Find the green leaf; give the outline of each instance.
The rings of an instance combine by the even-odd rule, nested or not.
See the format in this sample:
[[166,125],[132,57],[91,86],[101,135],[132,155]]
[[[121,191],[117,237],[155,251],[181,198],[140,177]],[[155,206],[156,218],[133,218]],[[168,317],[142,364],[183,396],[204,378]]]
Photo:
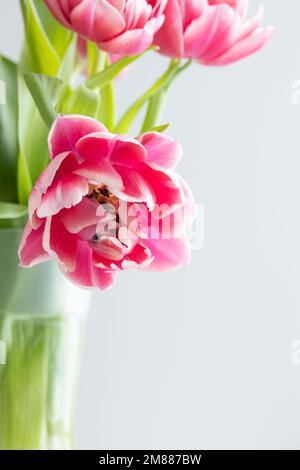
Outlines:
[[60,67],[57,74],[58,78],[59,78],[67,82],[71,82],[70,81],[74,72],[74,66],[76,57],[77,47],[77,38],[74,33],[73,37],[72,35],[72,40],[69,41],[69,45],[65,52],[65,53],[61,61]]
[[0,202],[0,219],[10,219],[19,218],[27,214],[27,207],[22,205],[4,202]]
[[18,187],[19,201],[26,206],[29,191],[49,161],[48,148],[48,136],[49,130],[42,119],[35,103],[25,83],[23,76],[19,74],[18,84],[19,88],[19,124],[18,128],[19,144],[18,175]]
[[0,196],[2,201],[17,201],[17,185],[16,176],[17,166],[18,144],[17,124],[18,120],[18,106],[17,97],[18,93],[17,80],[17,65],[4,57],[0,57]]
[[55,110],[55,105],[59,96],[60,91],[63,85],[62,81],[54,77],[50,77],[43,75],[28,73],[28,72],[23,73],[23,77],[28,89],[30,92],[38,110],[42,118],[46,125],[50,128],[58,113]]
[[42,73],[48,75],[55,76],[59,68],[60,64],[59,56],[48,37],[44,29],[34,2],[33,0],[20,0],[21,4],[24,22],[27,50],[23,53],[22,67],[34,73]]
[[68,100],[63,109],[63,112],[67,114],[80,114],[92,117],[96,117],[97,111],[100,104],[100,98],[98,94],[91,90],[86,87],[85,84],[81,84],[71,95]]
[[17,177],[18,187],[18,199],[21,204],[27,205],[29,196],[33,186],[27,162],[23,152],[21,151],[19,152],[18,161]]
[[65,83],[64,83],[60,91],[55,104],[55,108],[58,114],[61,113],[66,113],[67,111],[67,105],[70,99],[70,98],[74,91],[70,85]]
[[167,129],[169,128],[170,124],[171,123],[167,123],[165,124],[159,125],[152,128],[146,131],[143,132],[155,132],[162,133]]
[[[126,67],[144,55],[150,49],[140,54],[130,57],[125,57],[121,59],[113,64],[109,66],[104,70],[94,75],[87,80],[86,79],[85,85],[89,88],[95,88],[102,87],[106,85],[110,82]],[[154,50],[151,47],[150,50]]]
[[134,102],[124,114],[116,127],[115,132],[118,133],[126,133],[131,125],[133,121],[138,113],[142,108],[146,102],[159,92],[170,84],[175,77],[180,63],[176,60],[172,60],[170,65],[166,72],[156,81],[152,87],[148,90],[139,98]]
[[75,36],[74,33],[60,24],[51,13],[48,7],[46,6],[45,1],[37,0],[33,0],[33,3],[40,21],[46,34],[57,54],[62,60],[66,53],[66,52],[73,37]]

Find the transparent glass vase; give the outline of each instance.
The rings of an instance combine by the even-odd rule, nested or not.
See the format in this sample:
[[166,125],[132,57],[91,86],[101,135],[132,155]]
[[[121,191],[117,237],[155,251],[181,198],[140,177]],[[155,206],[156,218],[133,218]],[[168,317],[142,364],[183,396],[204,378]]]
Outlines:
[[56,263],[48,262],[29,269],[18,268],[17,250],[21,233],[20,230],[0,229],[0,450],[60,450],[74,448],[73,431],[74,409],[84,327],[89,305],[89,292],[76,287],[67,281],[59,270]]

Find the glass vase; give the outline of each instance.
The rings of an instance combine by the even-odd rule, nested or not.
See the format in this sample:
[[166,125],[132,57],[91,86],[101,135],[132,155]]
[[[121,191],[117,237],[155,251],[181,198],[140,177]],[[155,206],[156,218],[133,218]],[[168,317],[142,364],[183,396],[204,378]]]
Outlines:
[[70,283],[60,272],[56,263],[49,262],[27,269],[18,267],[17,252],[21,231],[12,229],[0,229],[0,450],[66,450],[74,447],[73,428],[74,407],[82,346],[83,332],[89,304],[89,292],[78,288]]

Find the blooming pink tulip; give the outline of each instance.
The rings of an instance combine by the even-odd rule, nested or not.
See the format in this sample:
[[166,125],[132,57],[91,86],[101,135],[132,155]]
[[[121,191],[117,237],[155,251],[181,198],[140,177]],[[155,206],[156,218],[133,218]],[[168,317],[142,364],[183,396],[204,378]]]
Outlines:
[[142,269],[164,271],[189,262],[190,248],[184,232],[185,226],[195,214],[193,199],[187,186],[174,170],[182,152],[181,147],[174,139],[156,132],[145,133],[137,139],[124,135],[111,134],[96,120],[82,116],[69,115],[56,118],[49,136],[50,162],[37,181],[29,197],[29,219],[26,224],[19,247],[20,265],[26,267],[55,258],[65,275],[72,281],[80,286],[107,288],[113,284],[118,272],[134,266]]
[[77,33],[82,37],[90,40],[98,44],[100,48],[109,53],[123,56],[137,54],[144,51],[152,44],[154,35],[162,25],[164,20],[163,12],[166,6],[167,0],[44,0],[52,13],[61,24]]
[[173,0],[168,2],[165,12],[165,22],[154,38],[154,43],[158,45],[162,54],[176,58],[186,58],[193,59],[205,65],[218,66],[230,64],[252,54],[263,47],[273,31],[272,27],[261,28],[264,9],[260,8],[255,18],[251,21],[246,21],[248,0]]

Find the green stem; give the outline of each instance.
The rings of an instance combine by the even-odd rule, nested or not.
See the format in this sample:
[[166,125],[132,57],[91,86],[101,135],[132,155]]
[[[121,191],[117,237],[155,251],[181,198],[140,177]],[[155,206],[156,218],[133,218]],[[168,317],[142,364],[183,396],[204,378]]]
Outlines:
[[149,100],[147,111],[141,131],[141,133],[147,132],[154,128],[158,124],[163,110],[167,100],[168,91],[176,77],[186,69],[190,65],[192,61],[188,60],[183,66],[179,66],[176,71],[172,78],[165,87],[160,90],[152,96]]
[[[99,110],[97,115],[97,119],[105,125],[109,129],[107,130],[113,131],[114,127],[115,119],[115,104],[114,87],[112,81],[108,81],[106,84],[101,87],[99,91],[101,98]],[[111,66],[107,57],[106,62],[106,69],[101,73],[105,73],[105,70],[109,70]]]
[[172,60],[168,68],[164,74],[162,74],[148,90],[131,105],[121,118],[116,127],[115,130],[116,133],[126,133],[133,122],[136,116],[146,102],[156,94],[171,83],[179,67],[180,61],[178,60]]
[[108,64],[107,67],[91,76],[85,81],[85,85],[89,88],[93,89],[102,86],[102,87],[106,85],[120,74],[124,68],[128,66],[140,58],[145,54],[150,51],[155,50],[151,46],[149,49],[137,55],[128,57],[124,57],[117,61],[112,64]]
[[88,59],[88,68],[89,76],[93,76],[94,75],[99,71],[99,67],[101,67],[100,61],[102,56],[104,55],[96,45],[97,44],[90,42],[92,41],[88,41],[87,45]]
[[167,93],[168,91],[166,87],[152,97],[149,101],[147,110],[146,114],[141,131],[141,133],[147,132],[155,127],[158,123],[162,114],[164,106],[165,106],[167,98]]

